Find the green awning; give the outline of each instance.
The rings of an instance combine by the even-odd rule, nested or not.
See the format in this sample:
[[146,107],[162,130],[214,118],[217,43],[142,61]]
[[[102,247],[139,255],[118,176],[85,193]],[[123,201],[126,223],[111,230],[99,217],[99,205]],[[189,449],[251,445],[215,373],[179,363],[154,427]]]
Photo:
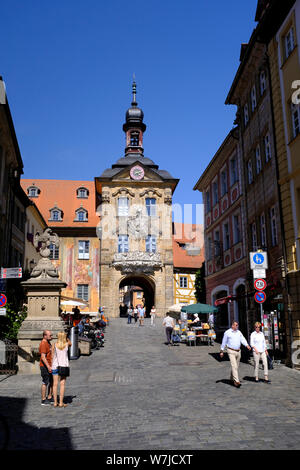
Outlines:
[[214,313],[218,312],[218,308],[215,307],[211,305],[199,303],[195,304],[192,304],[185,306],[182,307],[181,310],[183,312],[194,314],[199,313],[197,314],[201,313],[205,314]]

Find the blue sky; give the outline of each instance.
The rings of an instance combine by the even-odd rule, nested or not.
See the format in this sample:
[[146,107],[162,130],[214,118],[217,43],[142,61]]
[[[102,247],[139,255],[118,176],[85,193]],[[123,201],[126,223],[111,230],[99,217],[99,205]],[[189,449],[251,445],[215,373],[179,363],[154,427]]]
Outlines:
[[196,204],[202,202],[201,194],[192,188],[233,125],[236,110],[234,106],[226,106],[224,102],[239,64],[240,43],[248,41],[255,24],[254,20],[257,0],[206,1],[202,0],[151,0],[145,1],[105,0],[54,0],[50,2],[39,0],[11,0],[1,5],[1,31],[6,47],[1,47],[0,72],[4,80],[24,165],[24,178],[35,178],[92,180],[124,154],[125,136],[122,129],[126,110],[130,106],[132,74],[136,74],[137,100],[144,112],[147,129],[144,136],[144,154],[180,180],[173,199],[176,204]]

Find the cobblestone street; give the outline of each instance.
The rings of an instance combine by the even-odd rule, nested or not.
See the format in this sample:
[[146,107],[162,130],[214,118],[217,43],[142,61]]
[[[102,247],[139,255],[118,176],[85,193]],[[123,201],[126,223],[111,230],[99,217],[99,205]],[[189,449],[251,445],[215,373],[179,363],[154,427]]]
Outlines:
[[218,362],[219,345],[189,347],[184,344],[174,347],[166,347],[162,320],[158,320],[155,327],[151,327],[148,318],[144,327],[126,324],[127,318],[112,319],[105,335],[105,347],[89,356],[71,362],[71,377],[67,380],[66,393],[67,408],[41,407],[40,402],[40,376],[12,376],[0,382],[0,401],[1,415],[8,422],[10,430],[9,449],[34,449],[119,450],[162,449],[166,450],[183,449],[300,449],[300,373],[277,364],[270,373],[271,384],[252,382],[253,367],[245,362],[240,365],[241,389],[234,388],[229,382],[229,361]]

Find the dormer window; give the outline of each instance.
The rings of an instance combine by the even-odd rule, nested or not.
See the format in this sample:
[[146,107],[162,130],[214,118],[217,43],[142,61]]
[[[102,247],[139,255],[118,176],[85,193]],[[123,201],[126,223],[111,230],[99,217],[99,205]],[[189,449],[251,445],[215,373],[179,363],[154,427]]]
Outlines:
[[84,222],[88,221],[88,211],[83,208],[81,208],[75,211],[76,215],[75,221]]
[[130,145],[133,146],[139,146],[139,133],[135,131],[133,132],[131,132],[130,137]]
[[84,187],[81,187],[77,189],[77,198],[88,198],[89,194],[89,193],[88,189]]
[[51,209],[50,210],[50,221],[62,221],[63,217],[63,211],[56,206]]
[[37,187],[33,185],[33,186],[28,187],[27,189],[27,193],[29,197],[38,197],[38,196],[40,193],[40,189]]

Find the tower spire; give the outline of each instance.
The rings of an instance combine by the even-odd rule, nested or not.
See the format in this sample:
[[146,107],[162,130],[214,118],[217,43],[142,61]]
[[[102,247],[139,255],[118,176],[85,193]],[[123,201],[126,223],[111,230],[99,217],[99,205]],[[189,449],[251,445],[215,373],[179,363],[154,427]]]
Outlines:
[[136,87],[135,74],[133,74],[132,89],[132,98],[131,107],[127,110],[126,115],[126,121],[123,126],[123,129],[126,135],[126,142],[125,155],[130,154],[138,154],[143,155],[143,134],[146,130],[146,126],[143,122],[144,114],[142,110],[137,106],[138,104],[136,100]]
[[135,74],[133,74],[132,92],[132,96],[133,96],[131,105],[133,106],[137,106],[136,97],[136,87]]

